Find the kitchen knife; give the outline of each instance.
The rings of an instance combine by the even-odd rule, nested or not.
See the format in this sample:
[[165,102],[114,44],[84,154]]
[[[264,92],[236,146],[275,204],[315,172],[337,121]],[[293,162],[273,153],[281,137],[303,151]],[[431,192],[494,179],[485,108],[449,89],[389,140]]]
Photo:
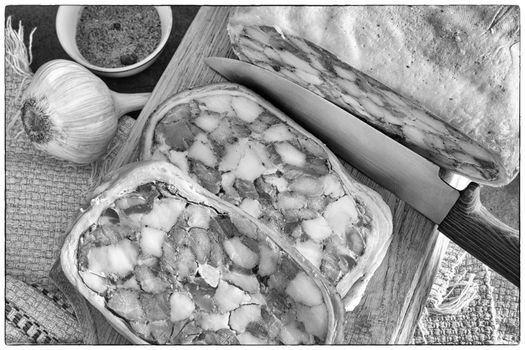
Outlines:
[[439,230],[454,242],[517,286],[519,285],[520,265],[519,232],[501,222],[487,211],[480,202],[479,193],[479,185],[451,172],[446,171],[367,124],[348,112],[308,90],[272,72],[238,60],[216,57],[204,59],[207,65],[227,79],[250,88],[274,104],[319,138],[339,156],[376,182],[396,195],[438,225]]

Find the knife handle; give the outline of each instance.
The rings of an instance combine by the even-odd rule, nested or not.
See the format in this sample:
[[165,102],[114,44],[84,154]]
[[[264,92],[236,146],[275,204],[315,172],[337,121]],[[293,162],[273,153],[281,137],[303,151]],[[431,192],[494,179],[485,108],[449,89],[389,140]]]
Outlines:
[[472,182],[464,191],[445,219],[439,226],[439,231],[472,255],[515,285],[519,287],[520,277],[520,255],[519,232],[503,223],[494,216],[480,203],[480,188],[478,184]]

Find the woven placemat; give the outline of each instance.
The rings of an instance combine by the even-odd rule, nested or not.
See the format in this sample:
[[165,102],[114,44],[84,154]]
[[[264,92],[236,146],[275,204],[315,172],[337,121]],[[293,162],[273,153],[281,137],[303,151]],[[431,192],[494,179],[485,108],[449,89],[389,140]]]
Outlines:
[[49,344],[72,343],[83,343],[83,332],[69,303],[61,294],[56,294],[37,284],[29,285],[9,275],[6,278],[6,293],[5,297],[6,317],[6,327],[10,328],[6,332],[6,344],[29,344],[34,343]]
[[414,344],[441,344],[482,345],[505,344],[518,344],[520,340],[519,295],[519,289],[507,281],[478,260],[451,242],[442,261],[431,292],[416,330],[413,341]]
[[[34,148],[22,128],[19,118],[21,98],[23,92],[31,80],[27,62],[17,66],[23,59],[16,61],[9,54],[14,52],[19,55],[27,55],[27,61],[31,60],[23,45],[23,31],[19,28],[18,32],[10,31],[10,20],[8,20],[6,31],[5,90],[6,119],[5,178],[5,274],[13,286],[28,285],[36,286],[66,301],[63,293],[49,276],[50,271],[57,260],[69,226],[85,204],[85,195],[95,184],[102,162],[96,165],[77,166],[65,161],[57,160]],[[8,316],[23,304],[24,313],[31,322],[50,316],[50,321],[46,323],[39,323],[50,335],[54,329],[46,327],[55,323],[58,328],[65,320],[57,314],[50,303],[37,305],[25,304],[26,294],[17,293],[23,289],[17,288],[6,297],[6,342],[13,343],[55,342],[66,343],[76,343],[83,338],[65,334],[49,338],[31,338],[9,321]],[[103,158],[104,163],[110,161],[129,132],[134,122],[131,117],[120,117],[117,133]],[[80,332],[81,326],[76,317],[66,320]],[[73,309],[79,305],[73,305],[69,309]],[[78,334],[86,335],[84,330]],[[11,45],[18,45],[14,50]]]

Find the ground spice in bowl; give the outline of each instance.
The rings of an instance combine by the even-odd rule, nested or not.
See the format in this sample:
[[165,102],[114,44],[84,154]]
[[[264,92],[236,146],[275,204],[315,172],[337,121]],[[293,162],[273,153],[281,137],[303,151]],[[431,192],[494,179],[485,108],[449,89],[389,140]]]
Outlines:
[[142,60],[154,51],[161,39],[161,24],[159,14],[153,6],[86,6],[83,10],[77,27],[76,42],[81,55],[92,64],[100,67],[113,68],[121,67],[133,64]]

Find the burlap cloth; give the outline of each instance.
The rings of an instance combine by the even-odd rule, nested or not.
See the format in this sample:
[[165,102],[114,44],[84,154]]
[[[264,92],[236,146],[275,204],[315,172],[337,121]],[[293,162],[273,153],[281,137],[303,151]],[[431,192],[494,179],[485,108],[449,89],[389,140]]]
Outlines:
[[450,243],[437,274],[432,290],[414,336],[414,344],[518,344],[520,340],[519,289],[494,272],[486,266],[454,244]]
[[[87,192],[94,185],[100,165],[77,166],[67,162],[55,159],[34,148],[22,129],[19,115],[21,95],[31,80],[31,74],[27,74],[30,57],[23,44],[16,41],[23,38],[23,31],[12,32],[9,19],[6,28],[5,89],[5,222],[6,322],[5,343],[66,343],[93,342],[86,335],[86,324],[80,323],[73,310],[78,307],[78,303],[71,303],[57,287],[54,280],[49,277],[50,271],[60,255],[60,250],[69,225],[79,212]],[[117,133],[102,162],[111,160],[134,123],[132,118],[124,116],[120,119]],[[25,62],[20,57],[22,51],[27,56]],[[20,56],[13,59],[13,54]]]
[[[49,272],[59,256],[60,249],[68,227],[82,205],[84,195],[92,185],[93,166],[79,167],[54,159],[34,149],[19,126],[6,135],[5,166],[5,229],[6,313],[5,342],[10,344],[31,343],[75,343],[90,342],[75,315],[74,308],[50,279]],[[413,340],[414,344],[487,344],[519,342],[519,293],[517,289],[453,244],[450,243]],[[20,95],[32,77],[17,74],[6,60],[5,88],[6,122],[18,117]],[[131,128],[133,120],[126,117],[120,119],[118,136],[114,139],[117,146]]]

